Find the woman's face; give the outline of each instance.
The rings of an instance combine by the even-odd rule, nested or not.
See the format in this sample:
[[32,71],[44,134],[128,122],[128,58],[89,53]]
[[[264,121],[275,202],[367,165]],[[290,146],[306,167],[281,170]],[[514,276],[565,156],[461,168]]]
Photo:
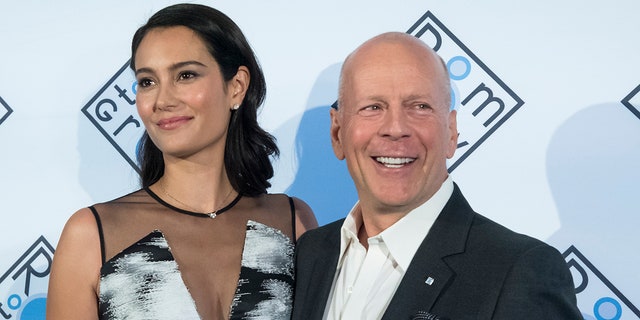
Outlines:
[[[177,26],[151,29],[143,38],[134,57],[135,61],[137,85],[136,102],[138,112],[152,141],[163,153],[165,157],[187,158],[197,154],[210,155],[222,158],[232,106],[241,103],[244,96],[242,82],[237,81],[238,74],[229,82],[224,81],[217,63],[208,51],[204,43],[197,34],[187,27]],[[247,77],[248,84],[248,74],[240,74]]]

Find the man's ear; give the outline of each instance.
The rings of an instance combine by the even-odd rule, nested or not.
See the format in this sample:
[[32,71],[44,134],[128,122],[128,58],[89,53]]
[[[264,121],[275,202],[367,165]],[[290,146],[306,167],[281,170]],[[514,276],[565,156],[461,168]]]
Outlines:
[[344,160],[345,157],[342,143],[340,133],[342,122],[340,111],[332,108],[330,110],[331,124],[330,133],[332,145],[333,150],[336,157],[340,160]]
[[243,101],[250,83],[250,74],[248,68],[245,66],[239,66],[237,73],[233,77],[228,83],[228,89],[230,93],[231,101],[231,105],[241,105]]
[[457,143],[459,134],[457,130],[457,110],[452,110],[449,114],[449,120],[448,118],[449,126],[449,135],[450,135],[448,144],[447,149],[448,147],[447,158],[450,159],[453,157],[457,148]]

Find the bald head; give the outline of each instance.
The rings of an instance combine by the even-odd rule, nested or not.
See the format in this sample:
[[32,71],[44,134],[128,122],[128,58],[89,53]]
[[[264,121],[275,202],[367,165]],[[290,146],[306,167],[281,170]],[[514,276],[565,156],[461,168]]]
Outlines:
[[448,108],[451,104],[449,75],[445,63],[437,53],[425,43],[414,36],[400,32],[390,32],[381,34],[370,39],[365,42],[353,51],[345,60],[343,64],[340,76],[339,94],[338,105],[342,104],[347,82],[352,81],[352,74],[363,68],[374,66],[377,64],[385,64],[403,57],[414,64],[415,72],[422,72],[435,83],[443,100],[442,105]]

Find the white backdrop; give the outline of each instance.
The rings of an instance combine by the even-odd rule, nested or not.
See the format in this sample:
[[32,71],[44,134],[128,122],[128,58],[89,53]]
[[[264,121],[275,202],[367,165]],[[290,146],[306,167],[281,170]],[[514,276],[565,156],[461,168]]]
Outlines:
[[[218,8],[237,22],[251,43],[265,71],[268,87],[267,101],[260,116],[261,124],[277,137],[281,152],[271,192],[286,192],[304,199],[312,206],[322,224],[344,216],[356,197],[343,163],[335,161],[328,144],[328,107],[336,98],[338,72],[343,58],[364,40],[386,31],[409,31],[435,47],[450,65],[462,141],[467,141],[450,164],[454,178],[475,210],[517,231],[546,241],[565,253],[576,283],[580,308],[587,319],[640,319],[639,226],[640,136],[640,40],[640,1],[533,1],[515,4],[511,1],[403,1],[401,5],[386,1],[321,1],[303,4],[293,0],[202,2]],[[129,85],[128,70],[117,73],[129,58],[132,33],[154,12],[175,1],[32,1],[1,1],[0,6],[0,264],[0,319],[43,319],[50,258],[66,219],[77,209],[121,195],[137,188],[136,170],[116,148],[127,149],[124,140],[135,141],[135,130],[123,130],[127,137],[112,144],[100,130],[113,134],[117,121],[96,121],[95,105],[114,92],[112,79]],[[120,101],[118,105],[100,105],[115,118],[136,112]]]

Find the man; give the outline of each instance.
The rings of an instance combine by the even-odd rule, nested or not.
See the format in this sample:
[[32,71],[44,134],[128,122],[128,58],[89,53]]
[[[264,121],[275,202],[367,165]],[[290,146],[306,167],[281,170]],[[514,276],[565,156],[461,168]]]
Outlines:
[[342,69],[337,110],[331,110],[331,136],[334,152],[339,159],[345,159],[359,195],[359,201],[345,219],[305,233],[298,241],[296,286],[293,319],[582,319],[577,307],[571,274],[558,251],[540,241],[511,231],[474,212],[448,174],[445,160],[452,157],[457,145],[456,110],[450,110],[450,86],[446,67],[434,51],[417,38],[403,33],[386,33],[365,42],[346,59]]

